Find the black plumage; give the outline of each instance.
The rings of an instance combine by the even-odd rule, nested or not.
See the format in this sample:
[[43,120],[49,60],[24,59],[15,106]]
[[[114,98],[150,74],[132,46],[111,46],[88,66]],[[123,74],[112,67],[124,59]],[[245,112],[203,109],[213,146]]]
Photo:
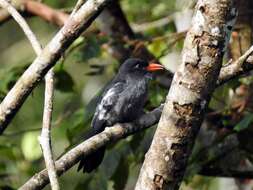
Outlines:
[[[111,82],[105,89],[102,95],[102,98],[98,104],[92,121],[92,130],[88,137],[90,137],[103,131],[107,126],[111,126],[117,123],[122,123],[134,121],[136,119],[142,114],[143,108],[148,96],[148,81],[150,78],[150,71],[153,71],[163,69],[162,65],[147,62],[140,59],[132,58],[124,62],[121,66],[118,73]],[[84,173],[85,172],[90,172],[97,168],[102,161],[104,156],[105,151],[105,147],[101,147],[100,149],[96,150],[96,152],[82,158],[79,165],[78,170],[82,169]]]

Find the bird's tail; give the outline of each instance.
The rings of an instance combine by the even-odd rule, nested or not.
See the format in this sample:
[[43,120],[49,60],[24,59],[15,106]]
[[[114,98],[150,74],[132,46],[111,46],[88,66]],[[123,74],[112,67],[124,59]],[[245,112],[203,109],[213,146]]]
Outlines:
[[98,167],[101,163],[103,159],[105,153],[105,149],[106,147],[104,146],[98,149],[94,152],[89,155],[85,156],[84,155],[80,162],[78,167],[78,171],[82,169],[85,174],[85,172],[89,173],[91,172]]
[[[103,159],[105,152],[106,146],[102,146],[94,152],[86,156],[82,156],[82,157],[80,160],[79,166],[78,167],[78,171],[81,170],[83,170],[84,174],[85,172],[89,173],[96,169],[101,163]],[[103,131],[104,129],[104,127],[102,122],[94,122],[93,125],[95,126],[90,133],[87,134],[85,139],[87,139]]]

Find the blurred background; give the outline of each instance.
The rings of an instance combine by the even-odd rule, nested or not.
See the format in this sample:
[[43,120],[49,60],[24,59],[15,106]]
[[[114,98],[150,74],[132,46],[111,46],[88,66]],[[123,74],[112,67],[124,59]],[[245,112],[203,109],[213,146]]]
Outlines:
[[[118,15],[114,18],[122,22],[112,30],[109,26],[110,11],[104,12],[84,35],[80,36],[69,48],[55,66],[55,89],[52,137],[52,142],[55,159],[72,147],[82,141],[82,135],[89,129],[95,106],[101,90],[114,75],[122,62],[128,57],[137,55],[138,47],[143,48],[150,53],[139,53],[139,58],[145,54],[145,59],[151,55],[164,65],[173,73],[180,63],[185,34],[191,23],[195,1],[183,0],[159,0],[155,1],[143,0],[121,0],[116,6],[112,6],[111,11]],[[192,189],[217,190],[230,189],[237,190],[253,188],[253,183],[251,179],[253,175],[252,157],[253,149],[252,138],[253,134],[252,123],[253,119],[252,88],[252,76],[248,74],[240,79],[235,79],[217,89],[213,96],[190,161],[183,185],[181,189],[185,190]],[[42,123],[42,119],[44,92],[44,86],[42,82],[32,93],[6,131],[0,138],[0,190],[16,189],[24,183],[37,172],[45,167],[38,140]],[[110,145],[102,165],[94,172],[88,175],[80,172],[74,167],[59,178],[62,189],[71,190],[91,189],[108,190],[133,190],[145,153],[149,147],[156,126]],[[34,52],[19,26],[11,19],[6,19],[3,15],[4,11],[0,9],[0,101],[2,99],[26,68],[31,64],[35,57]],[[224,65],[231,59],[237,60],[252,44],[252,14],[253,8],[251,0],[240,0],[239,16],[230,41],[229,49],[224,58]],[[27,12],[21,6],[20,10],[37,36],[44,47],[59,29],[61,24],[51,22]],[[168,84],[171,78],[171,74],[163,74],[164,78],[158,80],[154,80],[150,86],[149,100],[146,106],[146,111],[152,110],[163,102],[168,91]],[[71,0],[41,0],[42,4],[67,14],[71,11],[77,1]],[[131,26],[134,31],[128,31],[124,24]],[[118,14],[120,6],[123,11],[124,15]],[[121,17],[125,15],[128,24]]]

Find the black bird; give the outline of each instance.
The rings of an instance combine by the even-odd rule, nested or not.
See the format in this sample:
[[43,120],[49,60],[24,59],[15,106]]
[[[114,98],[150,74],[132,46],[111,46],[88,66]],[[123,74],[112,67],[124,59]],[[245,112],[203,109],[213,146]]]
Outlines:
[[[91,124],[92,128],[91,134],[87,135],[90,137],[97,134],[101,132],[108,126],[112,126],[117,123],[122,123],[134,121],[136,119],[142,114],[144,105],[147,99],[148,91],[148,82],[151,76],[150,72],[165,69],[162,65],[154,63],[149,63],[143,60],[135,58],[130,58],[123,63],[120,68],[118,73],[115,77],[103,92],[102,97],[96,108],[96,110]],[[87,172],[89,173],[98,167],[102,161],[104,156],[105,151],[105,147],[101,147],[93,153],[89,155],[82,158],[78,167],[78,171],[83,168],[83,172]]]

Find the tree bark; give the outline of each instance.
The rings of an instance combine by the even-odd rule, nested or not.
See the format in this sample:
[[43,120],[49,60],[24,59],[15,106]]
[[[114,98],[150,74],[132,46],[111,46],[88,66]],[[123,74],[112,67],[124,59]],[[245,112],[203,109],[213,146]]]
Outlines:
[[182,63],[174,76],[170,90],[168,94],[161,118],[150,148],[145,158],[136,186],[135,190],[155,190],[178,189],[186,168],[188,157],[190,156],[193,144],[203,118],[204,112],[209,102],[210,96],[215,88],[222,62],[222,58],[227,46],[232,28],[236,17],[236,12],[233,1],[229,0],[199,0],[196,6],[196,10],[190,30],[188,31],[184,46]]

